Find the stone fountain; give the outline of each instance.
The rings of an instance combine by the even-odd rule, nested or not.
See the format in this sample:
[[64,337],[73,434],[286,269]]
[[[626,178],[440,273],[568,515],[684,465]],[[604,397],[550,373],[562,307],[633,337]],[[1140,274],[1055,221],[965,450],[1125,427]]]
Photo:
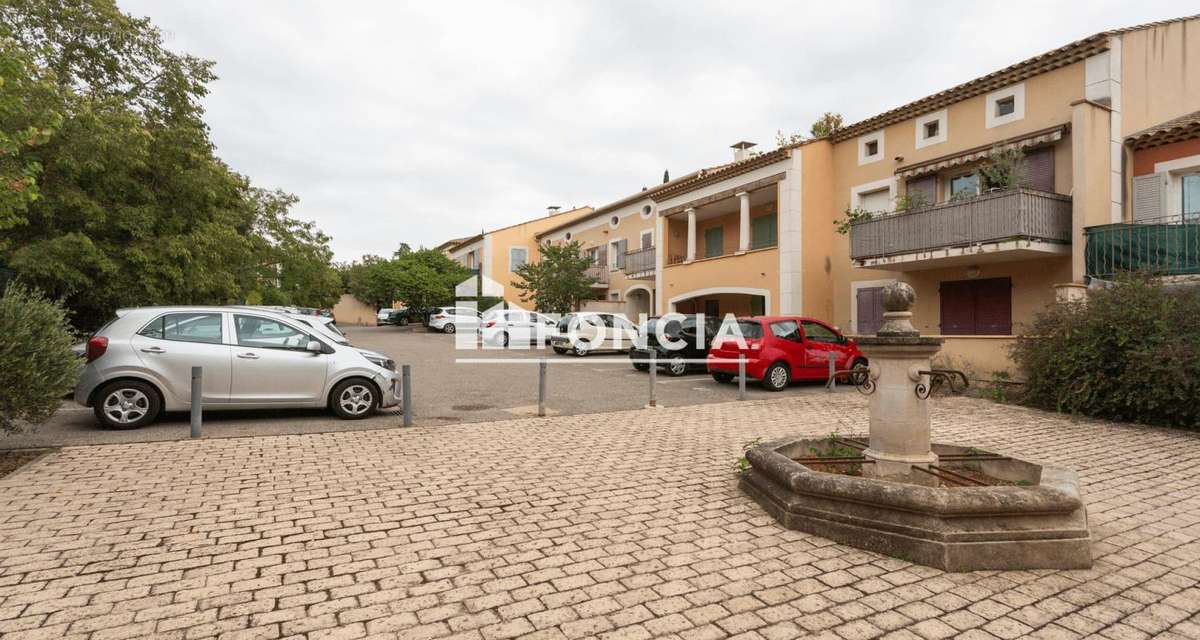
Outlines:
[[869,438],[840,435],[789,438],[752,447],[745,454],[750,466],[740,482],[743,489],[785,527],[823,536],[839,542],[949,571],[1028,569],[1071,569],[1091,567],[1090,536],[1078,478],[1075,472],[961,445],[932,442],[927,402],[935,386],[944,385],[958,391],[968,383],[961,372],[933,369],[931,360],[941,348],[942,339],[922,336],[910,324],[916,292],[906,283],[894,283],[884,291],[885,322],[876,335],[857,340],[870,362],[867,374],[849,372],[860,392],[869,395]]

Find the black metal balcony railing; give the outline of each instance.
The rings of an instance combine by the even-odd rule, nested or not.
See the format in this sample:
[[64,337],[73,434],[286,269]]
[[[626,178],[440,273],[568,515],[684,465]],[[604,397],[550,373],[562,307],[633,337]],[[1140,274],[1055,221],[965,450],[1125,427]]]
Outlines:
[[1070,244],[1071,232],[1072,199],[1068,196],[1022,188],[1017,188],[982,195],[966,200],[946,203],[914,211],[882,215],[853,224],[850,231],[851,259],[858,260],[1007,240],[1028,239]]
[[645,248],[628,252],[624,254],[624,265],[623,270],[627,277],[637,277],[642,276],[648,273],[652,275],[655,270],[655,263],[656,253],[654,247]]
[[610,268],[606,265],[593,265],[585,271],[586,275],[595,280],[592,286],[607,286],[610,281]]
[[1101,279],[1111,279],[1121,272],[1144,271],[1155,275],[1168,276],[1200,274],[1200,214],[1185,216],[1174,216],[1144,220],[1137,223],[1119,223],[1085,228],[1085,271],[1088,276]]

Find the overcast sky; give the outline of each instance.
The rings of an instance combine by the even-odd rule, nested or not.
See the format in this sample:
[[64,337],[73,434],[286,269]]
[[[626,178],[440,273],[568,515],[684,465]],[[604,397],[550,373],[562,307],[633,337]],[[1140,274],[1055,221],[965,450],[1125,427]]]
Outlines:
[[850,123],[1102,30],[1193,13],[1196,2],[1105,0],[1066,3],[874,2],[753,3],[739,2],[385,2],[207,1],[117,0],[128,13],[149,17],[166,32],[169,47],[216,61],[217,80],[205,105],[219,156],[259,186],[283,189],[300,197],[294,216],[314,220],[332,237],[337,260],[351,260],[368,253],[388,255],[402,242],[427,246],[544,214],[547,205],[601,205],[659,182],[665,168],[674,176],[732,159],[729,145],[745,138],[772,149],[777,131],[804,131],[825,110],[841,112]]

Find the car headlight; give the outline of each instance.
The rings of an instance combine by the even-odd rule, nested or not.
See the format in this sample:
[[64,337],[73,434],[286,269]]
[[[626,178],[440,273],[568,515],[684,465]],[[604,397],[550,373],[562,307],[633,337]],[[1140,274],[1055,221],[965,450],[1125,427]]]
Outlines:
[[370,362],[375,365],[390,371],[395,371],[395,361],[389,358],[367,355],[363,356]]

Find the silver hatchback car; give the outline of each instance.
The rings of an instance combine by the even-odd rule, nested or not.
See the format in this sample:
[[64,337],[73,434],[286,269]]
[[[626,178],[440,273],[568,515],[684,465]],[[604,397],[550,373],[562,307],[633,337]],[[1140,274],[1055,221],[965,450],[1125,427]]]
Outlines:
[[150,424],[162,411],[183,411],[191,408],[191,367],[203,366],[203,406],[205,410],[328,407],[342,419],[360,419],[380,408],[399,404],[400,379],[393,361],[384,355],[338,343],[307,325],[279,313],[241,308],[182,306],[178,307],[152,307],[123,310],[86,342],[86,363],[75,389],[75,401],[93,408],[99,423],[110,428],[131,429]]

